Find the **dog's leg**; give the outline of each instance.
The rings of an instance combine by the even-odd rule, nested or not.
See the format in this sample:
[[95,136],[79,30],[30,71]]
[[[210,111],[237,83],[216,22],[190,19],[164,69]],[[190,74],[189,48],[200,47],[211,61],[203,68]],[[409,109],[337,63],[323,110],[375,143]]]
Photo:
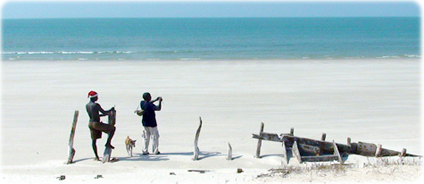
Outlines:
[[133,156],[130,154],[130,149],[129,145],[126,145],[127,152],[129,157]]

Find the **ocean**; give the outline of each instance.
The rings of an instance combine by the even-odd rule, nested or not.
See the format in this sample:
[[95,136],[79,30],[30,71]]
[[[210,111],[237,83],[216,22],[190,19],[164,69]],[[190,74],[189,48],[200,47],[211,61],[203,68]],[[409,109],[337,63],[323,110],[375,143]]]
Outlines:
[[380,59],[403,58],[420,58],[420,17],[382,17],[376,18],[365,17],[361,18],[116,18],[56,19],[2,19],[2,61],[15,60],[147,60],[151,61],[162,60],[245,60],[284,59],[290,60],[325,59]]

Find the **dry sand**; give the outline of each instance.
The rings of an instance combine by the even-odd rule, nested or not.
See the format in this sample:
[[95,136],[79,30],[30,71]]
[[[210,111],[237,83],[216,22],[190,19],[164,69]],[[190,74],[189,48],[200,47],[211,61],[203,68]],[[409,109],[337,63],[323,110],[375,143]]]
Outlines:
[[[420,164],[380,167],[363,167],[364,163],[374,162],[375,158],[352,156],[346,162],[355,166],[342,173],[315,173],[293,174],[287,177],[257,177],[272,168],[280,168],[282,147],[276,142],[263,142],[262,159],[254,158],[257,140],[250,135],[259,131],[260,123],[265,122],[265,132],[287,133],[291,127],[295,127],[295,135],[319,139],[322,133],[327,133],[327,140],[345,143],[347,137],[351,137],[353,142],[361,141],[379,144],[396,151],[406,147],[409,153],[421,154],[420,95],[420,60],[389,60],[308,60],[286,61],[71,61],[2,61],[2,77],[1,162],[2,170],[1,181],[9,183],[35,183],[58,182],[57,176],[65,175],[66,179],[60,182],[67,183],[83,182],[92,183],[256,183],[306,182],[331,183],[349,182],[353,183],[382,182],[409,183],[418,181],[421,176]],[[120,162],[103,164],[93,160],[85,105],[88,101],[87,94],[92,89],[99,93],[99,102],[105,110],[116,105],[117,113],[117,130],[112,143],[116,148],[112,154],[119,158]],[[143,143],[141,136],[142,128],[140,117],[133,113],[142,97],[142,93],[148,91],[154,96],[163,96],[163,110],[157,113],[161,155],[140,156]],[[66,165],[69,136],[74,110],[80,110],[74,145],[76,152],[74,164]],[[192,162],[193,142],[200,115],[204,121],[199,141],[200,160]],[[137,140],[134,157],[128,158],[124,143],[127,136]],[[234,160],[226,161],[228,143],[232,144]],[[97,143],[101,155],[107,134]],[[209,170],[205,174],[187,171],[190,169]],[[308,166],[291,159],[290,165]],[[244,172],[237,174],[237,168],[242,168]],[[101,179],[93,179],[98,175],[103,175]]]

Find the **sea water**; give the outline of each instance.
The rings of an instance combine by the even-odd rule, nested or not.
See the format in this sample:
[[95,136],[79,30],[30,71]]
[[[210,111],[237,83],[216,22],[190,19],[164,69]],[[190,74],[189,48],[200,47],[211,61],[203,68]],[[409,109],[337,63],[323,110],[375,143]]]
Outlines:
[[367,59],[390,58],[420,58],[420,17],[364,17],[360,18],[116,18],[56,19],[2,19],[2,60],[149,60],[252,60],[275,59]]

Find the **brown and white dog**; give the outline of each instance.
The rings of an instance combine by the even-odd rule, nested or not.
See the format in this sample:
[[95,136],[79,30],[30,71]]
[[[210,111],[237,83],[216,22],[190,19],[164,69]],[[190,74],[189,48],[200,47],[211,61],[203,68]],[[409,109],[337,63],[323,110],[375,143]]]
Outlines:
[[135,146],[135,144],[136,140],[133,140],[129,138],[129,137],[128,135],[125,141],[125,143],[129,158],[130,157],[132,157],[133,146],[134,148]]

